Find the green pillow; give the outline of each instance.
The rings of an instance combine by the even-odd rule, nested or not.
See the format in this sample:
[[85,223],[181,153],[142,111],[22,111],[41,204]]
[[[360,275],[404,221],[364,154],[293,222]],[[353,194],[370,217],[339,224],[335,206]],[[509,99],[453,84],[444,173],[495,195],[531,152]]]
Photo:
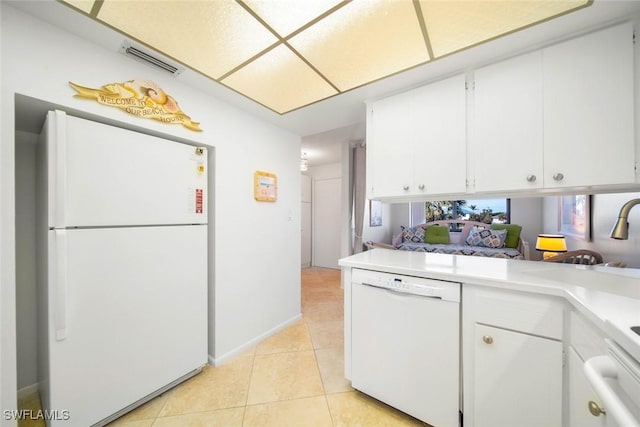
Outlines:
[[450,244],[449,235],[449,226],[442,226],[434,225],[432,226],[427,226],[425,230],[424,241],[425,243],[434,244]]
[[507,235],[505,241],[505,247],[510,248],[516,248],[518,247],[520,235],[522,228],[520,225],[514,224],[491,224],[491,229],[496,230],[503,230],[503,229],[507,230]]

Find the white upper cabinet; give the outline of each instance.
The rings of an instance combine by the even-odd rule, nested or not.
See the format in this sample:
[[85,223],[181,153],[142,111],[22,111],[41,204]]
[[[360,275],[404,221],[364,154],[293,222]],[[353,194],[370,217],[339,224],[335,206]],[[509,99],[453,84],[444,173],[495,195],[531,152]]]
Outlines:
[[[636,175],[636,149],[634,129],[634,63],[633,24],[624,23],[474,70],[474,88],[466,100],[464,75],[457,76],[370,104],[368,114],[367,197],[394,200],[426,200],[430,197],[468,197],[470,193],[508,195],[512,193],[561,192],[632,189],[639,187]],[[469,140],[466,134],[467,126],[470,131]]]
[[631,22],[596,32],[543,49],[544,171],[544,187],[608,186],[635,182],[633,47],[633,28]]
[[368,108],[367,127],[366,171],[367,177],[367,189],[368,199],[392,196],[402,194],[403,188],[413,185],[412,132],[412,118],[410,112],[413,96],[413,92],[406,92],[376,102]]
[[474,130],[473,141],[470,145],[470,158],[474,171],[473,192],[490,192],[533,189],[541,188],[543,184],[543,143],[542,54],[540,50],[475,70],[474,99]]
[[427,198],[432,195],[465,193],[466,189],[466,126],[465,75],[460,75],[376,102],[369,106],[367,153],[367,185],[369,198]]
[[413,152],[414,184],[413,193],[424,194],[457,194],[466,192],[466,100],[465,75],[459,75],[415,90],[414,103],[412,109],[415,125],[413,129],[414,148]]

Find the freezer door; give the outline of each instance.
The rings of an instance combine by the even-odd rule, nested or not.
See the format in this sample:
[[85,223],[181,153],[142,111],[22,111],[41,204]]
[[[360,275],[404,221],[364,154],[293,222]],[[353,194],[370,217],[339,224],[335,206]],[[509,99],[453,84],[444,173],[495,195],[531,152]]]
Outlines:
[[49,230],[49,284],[51,288],[48,293],[48,378],[44,378],[48,395],[42,398],[47,410],[68,410],[72,424],[62,420],[60,425],[90,426],[207,363],[207,225],[103,229]]
[[207,148],[192,146],[70,116],[61,111],[49,112],[47,120],[47,135],[49,224],[51,228],[133,225],[184,224],[207,223]]

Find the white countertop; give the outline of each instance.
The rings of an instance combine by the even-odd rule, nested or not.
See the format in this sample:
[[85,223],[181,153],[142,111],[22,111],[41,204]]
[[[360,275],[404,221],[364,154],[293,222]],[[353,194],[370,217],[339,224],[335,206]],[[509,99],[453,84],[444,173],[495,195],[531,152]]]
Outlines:
[[502,289],[507,289],[561,297],[565,299],[633,356],[636,360],[640,361],[640,336],[630,330],[630,326],[640,326],[640,270],[634,269],[575,265],[467,256],[393,250],[378,248],[338,260],[341,267],[352,267],[398,274],[453,281]]

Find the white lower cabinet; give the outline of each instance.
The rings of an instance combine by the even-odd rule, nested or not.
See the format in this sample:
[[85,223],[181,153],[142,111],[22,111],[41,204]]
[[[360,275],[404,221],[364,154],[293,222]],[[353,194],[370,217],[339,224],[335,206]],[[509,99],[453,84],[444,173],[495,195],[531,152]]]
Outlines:
[[569,384],[568,391],[569,395],[568,402],[568,411],[569,427],[603,427],[607,425],[607,421],[606,414],[599,411],[603,406],[587,379],[583,368],[584,362],[573,347],[569,347],[568,352],[568,380]]
[[563,327],[564,305],[561,300],[550,297],[463,285],[463,369],[464,385],[463,414],[465,427],[506,427],[519,426],[544,427],[562,426],[563,416]]
[[477,427],[542,426],[562,426],[562,343],[556,340],[538,337],[522,333],[476,324],[475,328],[474,393],[475,421],[473,425]]
[[591,386],[584,371],[584,362],[590,358],[607,354],[607,348],[602,333],[586,319],[575,311],[571,311],[570,318],[569,346],[567,350],[567,367],[568,373],[565,378],[568,382],[568,395],[567,412],[569,427],[594,427],[611,425],[606,414],[599,412],[598,408],[603,408],[603,404]]

